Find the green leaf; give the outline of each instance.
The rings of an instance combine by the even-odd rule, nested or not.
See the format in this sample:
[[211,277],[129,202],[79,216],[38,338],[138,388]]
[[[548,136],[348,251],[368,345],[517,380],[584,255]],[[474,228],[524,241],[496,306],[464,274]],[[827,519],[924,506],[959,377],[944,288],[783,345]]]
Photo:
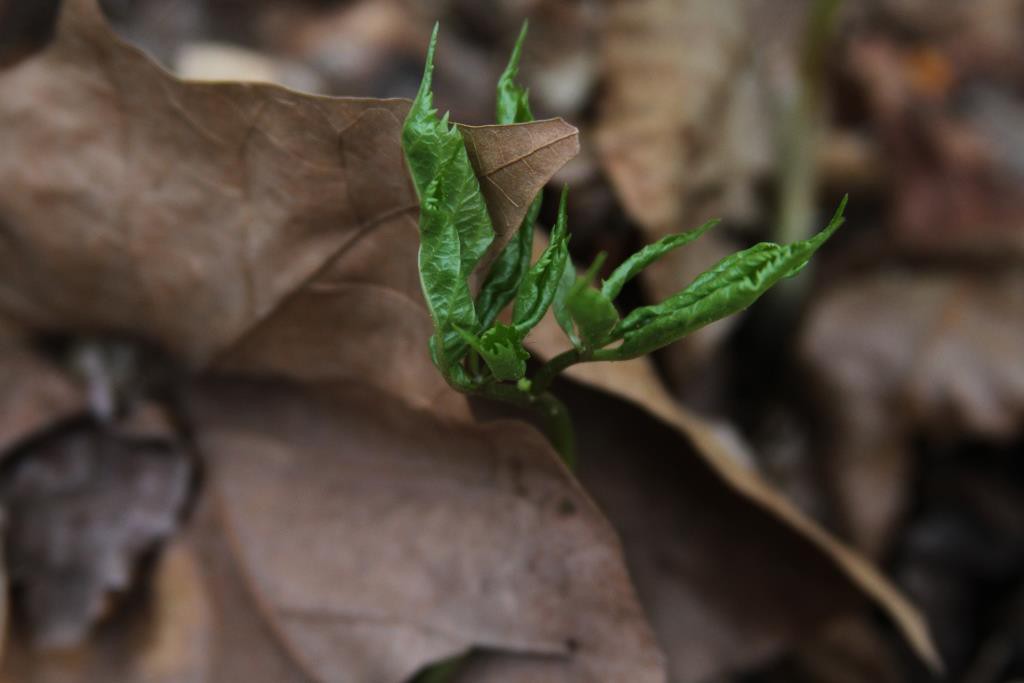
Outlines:
[[583,276],[579,277],[568,291],[565,300],[565,306],[583,341],[573,342],[577,348],[598,348],[607,342],[609,333],[615,328],[619,321],[619,315],[612,302],[599,291],[590,287],[606,258],[606,252],[600,252]]
[[587,287],[593,282],[604,263],[607,257],[607,252],[600,252],[586,271],[583,276],[577,279],[568,295],[569,299],[579,291]]
[[513,313],[513,324],[523,336],[538,324],[551,304],[557,290],[568,259],[567,201],[568,187],[563,187],[556,224],[552,231],[550,243],[541,255],[536,264],[528,271],[519,288]]
[[455,224],[446,210],[440,188],[441,182],[439,177],[428,185],[421,199],[420,224],[421,245],[419,253],[419,266],[422,288],[435,329],[430,348],[433,361],[446,377],[450,377],[450,369],[457,362],[460,348],[465,348],[455,330],[459,327],[473,329],[476,323],[476,317],[468,285],[459,267],[460,242]]
[[433,359],[446,378],[453,378],[453,368],[466,351],[466,344],[455,328],[477,329],[477,318],[468,282],[470,275],[491,242],[494,234],[477,178],[470,163],[460,131],[448,123],[448,114],[439,119],[432,105],[431,83],[438,28],[436,24],[431,39],[421,86],[404,123],[402,134],[403,148],[421,204],[419,268],[422,288],[435,328],[431,349]]
[[659,304],[636,309],[625,318],[614,336],[623,338],[622,346],[607,352],[608,358],[625,359],[641,356],[664,346],[708,324],[746,308],[781,279],[795,275],[805,266],[813,254],[844,222],[843,213],[847,201],[845,197],[827,227],[809,239],[783,246],[771,243],[763,243],[729,256],[694,280],[688,288]]
[[568,301],[568,309],[579,330],[579,334],[585,346],[592,349],[602,347],[607,341],[609,335],[619,322],[619,314],[611,300],[598,290],[587,286],[573,292]]
[[[542,205],[542,195],[538,194],[532,202],[516,235],[502,250],[492,266],[477,298],[476,306],[479,318],[478,330],[485,330],[490,327],[502,309],[511,302],[529,268],[532,255],[533,230]],[[497,124],[508,124],[528,122],[533,120],[528,100],[528,92],[515,82],[518,71],[521,48],[527,32],[527,22],[524,22],[507,67],[499,79],[497,87]]]
[[478,295],[476,306],[479,318],[478,329],[483,330],[489,328],[500,313],[513,299],[529,268],[532,256],[534,225],[541,208],[541,197],[538,195],[529,208],[523,223],[514,237],[502,250],[493,265]]
[[468,344],[481,356],[496,379],[500,381],[517,380],[525,376],[526,362],[529,356],[522,343],[523,336],[512,326],[499,324],[490,329],[479,338],[460,328],[458,330]]
[[450,658],[429,666],[415,676],[411,683],[450,683],[455,680],[469,658],[469,654],[461,654]]
[[577,280],[576,269],[570,257],[566,262],[552,304],[552,309],[557,322],[575,348],[580,348],[582,343],[576,331],[572,315],[568,307],[568,298]]
[[669,235],[654,243],[647,245],[635,253],[619,266],[602,284],[601,291],[607,299],[614,300],[619,294],[624,285],[643,270],[669,252],[694,241],[710,229],[720,223],[720,219],[713,219],[693,230],[683,233]]
[[532,121],[533,117],[529,104],[528,91],[515,82],[518,73],[522,47],[524,43],[528,28],[528,22],[524,21],[507,65],[504,71],[499,78],[497,87],[496,119],[499,124],[518,123]]

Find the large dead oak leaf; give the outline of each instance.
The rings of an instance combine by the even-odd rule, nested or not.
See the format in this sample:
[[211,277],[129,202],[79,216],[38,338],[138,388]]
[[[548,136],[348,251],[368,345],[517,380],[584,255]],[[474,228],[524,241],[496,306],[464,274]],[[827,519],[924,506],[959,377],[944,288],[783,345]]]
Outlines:
[[321,401],[281,386],[262,386],[233,382],[208,391],[197,409],[203,450],[213,455],[214,487],[238,565],[255,593],[261,611],[302,666],[315,680],[401,681],[428,663],[477,647],[556,656],[570,661],[583,680],[663,681],[662,662],[626,574],[615,534],[538,433],[517,422],[480,426],[442,421],[427,412],[410,409],[391,397],[354,385]]
[[[399,219],[408,226],[391,237],[416,243],[415,198],[393,130],[408,109],[408,101],[314,97],[270,85],[184,82],[168,74],[134,48],[113,37],[92,0],[69,0],[61,16],[55,41],[41,53],[0,74],[0,226],[0,309],[38,329],[106,331],[146,337],[199,367],[234,344],[328,266],[339,253]],[[557,120],[532,124],[528,133],[509,127],[487,127],[487,145],[476,156],[484,166],[486,185],[500,190],[505,203],[491,210],[502,225],[518,225],[533,195],[575,151],[575,129]]]

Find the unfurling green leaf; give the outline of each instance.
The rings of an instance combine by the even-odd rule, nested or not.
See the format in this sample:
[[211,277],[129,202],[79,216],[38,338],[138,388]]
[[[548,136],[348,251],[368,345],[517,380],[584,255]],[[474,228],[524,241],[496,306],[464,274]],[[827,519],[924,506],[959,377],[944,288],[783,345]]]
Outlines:
[[[532,202],[516,235],[502,250],[492,266],[477,298],[478,330],[482,332],[490,327],[503,308],[515,298],[517,290],[529,268],[532,256],[533,230],[542,205],[542,195],[538,194]],[[528,92],[515,82],[522,45],[527,31],[527,25],[525,21],[507,66],[498,82],[497,91],[497,124],[525,123],[533,120],[528,100]]]
[[557,288],[552,304],[553,313],[556,320],[565,333],[569,340],[576,349],[581,348],[582,343],[576,331],[574,321],[568,307],[568,299],[577,279],[576,269],[571,258],[568,258]]
[[602,347],[607,341],[609,335],[619,322],[619,315],[613,303],[602,292],[588,286],[575,291],[568,301],[568,308],[579,331],[580,336],[585,347],[593,349]]
[[482,358],[495,378],[500,381],[514,381],[524,377],[529,354],[522,345],[523,336],[512,326],[499,324],[478,337],[460,329],[459,331],[466,341]]
[[642,248],[620,265],[603,283],[601,291],[606,298],[613,301],[619,294],[624,285],[643,270],[669,252],[694,241],[710,229],[720,223],[720,219],[713,219],[693,230],[683,233],[669,235],[656,242]]
[[497,96],[496,113],[497,123],[504,124],[532,121],[533,117],[529,104],[528,91],[520,86],[515,80],[518,75],[519,64],[522,48],[528,29],[528,22],[524,21],[507,65],[504,71],[499,78],[497,86]]
[[494,234],[477,178],[470,163],[461,134],[455,126],[449,125],[447,114],[439,119],[432,105],[431,81],[438,29],[436,25],[431,40],[421,86],[404,123],[402,134],[403,148],[421,204],[419,265],[422,286],[435,329],[431,344],[433,359],[447,379],[453,379],[453,370],[468,348],[456,328],[477,330],[477,318],[469,286],[469,277],[492,240]]
[[[818,236],[786,246],[763,243],[724,259],[681,292],[656,305],[638,308],[622,320],[613,302],[628,281],[669,252],[696,239],[718,222],[713,220],[687,233],[672,235],[642,249],[626,260],[597,289],[592,284],[604,261],[603,252],[581,278],[568,255],[567,188],[563,188],[550,243],[532,267],[533,228],[541,207],[541,195],[533,198],[517,231],[496,257],[474,302],[470,287],[471,276],[495,237],[482,193],[460,131],[433,109],[431,85],[437,30],[435,26],[420,89],[403,126],[402,144],[421,205],[419,265],[421,284],[434,327],[429,347],[433,361],[450,384],[465,393],[488,397],[537,411],[554,446],[571,466],[575,441],[564,405],[549,392],[559,373],[576,363],[633,358],[660,348],[711,322],[746,308],[780,279],[795,275],[842,223],[845,198],[830,223]],[[526,31],[525,23],[498,84],[496,110],[500,125],[533,121],[526,90],[515,82]],[[573,346],[544,364],[533,377],[526,378],[528,354],[522,341],[541,320],[549,307]],[[511,324],[494,324],[501,311],[513,301]]]
[[568,253],[567,206],[568,187],[564,187],[561,196],[557,221],[552,231],[550,243],[533,266],[527,273],[519,288],[513,312],[513,324],[523,336],[540,322],[553,300],[566,265],[569,260]]
[[609,333],[615,328],[619,321],[619,315],[612,302],[599,291],[590,286],[604,262],[606,254],[601,252],[583,276],[578,278],[565,295],[565,308],[578,332],[579,340],[573,343],[579,349],[598,349],[607,342]]
[[455,329],[459,327],[472,329],[476,322],[471,296],[465,280],[458,266],[460,243],[455,225],[444,208],[444,199],[440,188],[441,182],[439,177],[427,185],[421,199],[420,226],[421,244],[419,258],[422,286],[434,325],[435,332],[430,341],[430,350],[434,362],[446,377],[457,360],[454,354],[460,343]]
[[502,250],[492,266],[477,298],[476,306],[479,318],[478,329],[482,331],[489,328],[503,309],[514,299],[520,285],[529,269],[532,256],[533,240],[533,227],[541,208],[541,198],[539,194],[529,208],[522,224],[515,236]]
[[585,272],[583,276],[577,278],[569,292],[568,297],[570,298],[575,295],[578,291],[588,287],[595,279],[602,266],[607,257],[607,253],[602,251],[597,256]]
[[712,322],[745,309],[782,278],[793,276],[803,268],[814,253],[844,222],[842,214],[848,200],[844,198],[828,226],[816,235],[806,240],[783,246],[771,243],[763,243],[729,256],[694,280],[688,288],[659,304],[636,309],[625,318],[614,336],[623,338],[623,345],[602,355],[609,358],[624,359],[640,356],[662,347]]

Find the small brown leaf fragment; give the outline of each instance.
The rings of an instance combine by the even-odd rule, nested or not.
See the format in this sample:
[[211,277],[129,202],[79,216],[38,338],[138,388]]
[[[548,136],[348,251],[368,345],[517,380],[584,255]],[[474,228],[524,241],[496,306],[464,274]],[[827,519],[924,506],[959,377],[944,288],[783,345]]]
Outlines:
[[509,126],[459,126],[472,164],[478,176],[495,232],[495,239],[482,260],[483,267],[490,263],[518,230],[535,195],[542,190],[547,180],[579,152],[578,130],[561,119],[551,119]]
[[231,546],[263,614],[305,670],[321,681],[402,681],[425,665],[479,647],[529,654],[544,654],[570,661],[582,680],[664,681],[663,662],[629,583],[614,533],[562,466],[542,436],[519,422],[481,426],[446,422],[367,387],[354,384],[324,400],[286,386],[233,383],[207,387],[197,406],[202,449],[210,461]]
[[680,222],[686,209],[687,192],[697,180],[693,166],[701,144],[722,114],[715,106],[733,84],[732,77],[743,54],[744,6],[735,0],[700,0],[683,4],[667,0],[622,0],[610,3],[605,19],[602,43],[606,84],[602,92],[597,148],[627,211],[649,230],[681,230]]

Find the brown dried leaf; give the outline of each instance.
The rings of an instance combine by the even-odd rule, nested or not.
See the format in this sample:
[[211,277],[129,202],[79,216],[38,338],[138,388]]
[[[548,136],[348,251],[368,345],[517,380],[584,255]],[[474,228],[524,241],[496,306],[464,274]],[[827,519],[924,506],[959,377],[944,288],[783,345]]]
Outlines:
[[[710,674],[765,659],[829,617],[855,604],[857,594],[881,607],[924,661],[936,666],[939,660],[922,617],[906,598],[865,559],[833,537],[774,490],[731,449],[713,426],[682,408],[666,390],[648,358],[625,362],[580,364],[569,369],[570,378],[624,400],[627,404],[573,408],[584,445],[590,444],[595,453],[583,449],[581,478],[621,534],[639,593],[669,659],[670,673],[681,680],[701,680]],[[568,346],[563,334],[549,315],[527,341],[539,358],[549,358]],[[646,411],[632,420],[657,418],[652,426],[617,425],[633,405]],[[658,557],[674,553],[683,559],[671,564]],[[590,458],[597,459],[596,472],[586,468]],[[820,610],[816,598],[836,611]],[[618,416],[614,422],[600,418],[609,414]],[[590,442],[590,431],[602,436]]]
[[856,543],[873,553],[881,552],[905,505],[911,464],[909,448],[914,430],[923,430],[942,437],[979,436],[997,440],[1012,438],[1024,423],[1024,361],[1019,350],[1024,347],[1024,279],[1019,272],[996,272],[987,276],[946,274],[920,275],[901,273],[881,274],[851,282],[825,295],[812,307],[800,344],[802,355],[824,396],[843,396],[842,402],[822,402],[836,432],[827,455],[841,510]]
[[[807,637],[831,618],[864,609],[870,599],[865,589],[808,534],[799,532],[783,515],[767,510],[749,495],[739,495],[711,458],[698,452],[694,439],[681,439],[678,429],[610,395],[578,390],[563,393],[578,424],[581,452],[586,454],[578,477],[610,519],[622,538],[628,565],[643,604],[669,659],[671,680],[695,683],[766,661]],[[740,470],[734,459],[729,461],[732,468]]]
[[323,101],[274,88],[231,84],[190,84],[171,77],[134,48],[114,39],[94,2],[71,0],[65,5],[55,41],[43,52],[0,75],[0,134],[7,153],[0,165],[0,210],[8,226],[0,256],[5,277],[0,284],[0,307],[38,327],[61,329],[104,329],[146,336],[197,364],[238,336],[320,268],[324,260],[354,238],[361,226],[345,199],[351,185],[337,159],[338,134],[368,108],[404,108],[402,102]]
[[663,662],[629,583],[615,535],[539,434],[517,422],[480,426],[446,422],[357,384],[325,401],[287,387],[233,383],[207,389],[197,411],[231,547],[262,614],[303,669],[315,680],[401,681],[425,665],[477,646],[526,654],[545,654],[568,664],[579,680],[664,681]]
[[[380,228],[416,214],[416,201],[402,158],[396,126],[408,109],[408,101],[315,97],[260,84],[192,83],[176,79],[111,34],[93,0],[67,0],[55,40],[46,50],[0,74],[0,144],[5,150],[0,167],[0,310],[37,330],[96,331],[142,336],[200,368],[235,344],[321,275],[343,251],[366,241],[383,257],[395,246],[383,238],[414,241],[414,235]],[[573,144],[554,144],[550,129],[566,135],[564,122],[533,123],[526,136],[515,127],[487,129],[486,144],[502,145],[501,158],[516,159],[498,182],[511,199],[498,213],[513,222],[558,164],[574,150]],[[499,157],[479,144],[479,157],[489,161]],[[391,287],[415,280],[413,268]],[[349,363],[354,374],[373,369]],[[512,188],[506,175],[526,184]]]
[[606,15],[603,42],[606,85],[601,103],[601,121],[598,133],[599,152],[627,211],[642,225],[655,232],[681,230],[688,202],[687,194],[695,185],[694,160],[710,130],[721,119],[720,100],[727,95],[743,53],[744,7],[743,2],[708,0],[680,3],[669,0],[634,0],[612,2]]
[[[543,186],[544,182],[579,152],[578,130],[559,118],[514,126],[460,126],[473,167],[480,179],[481,189],[486,200],[496,236],[482,262],[484,267],[493,260],[517,231],[534,196],[530,191]],[[516,150],[529,150],[528,154],[517,153]]]
[[[307,382],[339,383],[352,380],[375,384],[415,405],[434,407],[438,412],[466,415],[465,399],[450,389],[431,362],[425,349],[433,328],[422,301],[417,262],[419,243],[417,222],[412,212],[402,211],[382,218],[371,234],[340,251],[308,284],[286,298],[273,313],[220,355],[214,369],[237,374],[279,375]],[[400,137],[401,121],[387,110],[372,110],[351,125],[350,135],[340,149],[346,167],[363,169],[371,177],[401,177],[405,174],[401,148],[393,142]],[[372,212],[378,196],[368,189],[351,197],[353,211],[358,215]],[[404,183],[395,191],[412,192]]]

